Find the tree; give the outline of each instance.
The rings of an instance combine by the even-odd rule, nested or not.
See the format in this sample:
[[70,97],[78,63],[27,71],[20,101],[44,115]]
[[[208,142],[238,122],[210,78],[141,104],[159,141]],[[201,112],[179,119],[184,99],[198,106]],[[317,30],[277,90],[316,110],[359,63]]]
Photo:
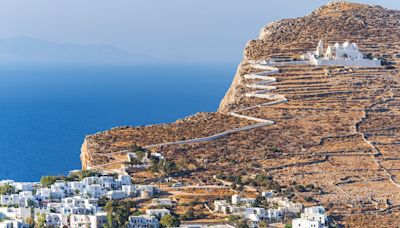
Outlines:
[[182,216],[182,220],[192,220],[196,218],[193,208],[191,208],[187,210]]
[[125,227],[130,215],[129,209],[126,206],[122,205],[120,206],[118,206],[115,210],[115,218],[117,225],[117,227]]
[[106,226],[107,228],[120,227],[127,227],[127,224],[129,217],[131,214],[130,208],[134,207],[134,203],[130,201],[126,202],[122,201],[117,202],[113,201],[107,201],[109,202],[105,203],[104,210],[107,214],[107,222]]
[[237,227],[240,228],[249,228],[249,225],[248,225],[246,220],[241,220],[237,223]]
[[261,221],[259,224],[259,228],[267,228],[268,226],[267,222],[265,221]]
[[58,180],[61,178],[54,176],[44,176],[42,177],[41,178],[40,182],[43,186],[48,187],[49,187],[53,184]]
[[305,192],[306,190],[306,188],[302,185],[297,185],[296,187],[295,185],[295,190],[299,192]]
[[180,220],[176,217],[172,215],[166,214],[168,215],[163,216],[161,219],[160,223],[162,227],[179,227],[180,225]]
[[114,227],[114,221],[113,208],[114,206],[112,201],[108,201],[105,206],[104,208],[107,214],[107,227],[111,228]]
[[27,202],[28,207],[30,208],[34,208],[35,207],[35,203],[32,199],[28,199]]
[[6,185],[0,186],[0,195],[6,195],[15,194],[16,192],[14,187],[8,184],[4,184]]
[[34,227],[35,222],[34,221],[33,217],[28,217],[25,222],[26,222],[26,225],[27,223],[30,227]]
[[35,226],[35,227],[40,228],[45,228],[46,226],[46,215],[44,214],[37,213],[37,215],[36,215],[38,219],[37,220]]
[[162,164],[161,169],[161,170],[163,173],[168,175],[177,170],[177,168],[175,162],[173,162],[165,160]]

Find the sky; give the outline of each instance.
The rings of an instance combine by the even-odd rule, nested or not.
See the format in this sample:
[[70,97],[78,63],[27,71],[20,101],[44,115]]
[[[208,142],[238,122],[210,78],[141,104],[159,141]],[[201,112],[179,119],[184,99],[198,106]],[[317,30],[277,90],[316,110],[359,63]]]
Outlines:
[[[280,19],[304,16],[316,8],[330,1],[327,0],[156,0],[56,0],[0,0],[0,36],[5,38],[23,35],[44,40],[82,44],[106,44],[115,46],[128,51],[172,59],[177,58],[183,58],[192,60],[225,61],[237,61],[241,59],[243,49],[247,41],[257,38],[259,32],[262,27],[270,22]],[[360,0],[359,2],[381,5],[388,8],[400,9],[400,0]]]

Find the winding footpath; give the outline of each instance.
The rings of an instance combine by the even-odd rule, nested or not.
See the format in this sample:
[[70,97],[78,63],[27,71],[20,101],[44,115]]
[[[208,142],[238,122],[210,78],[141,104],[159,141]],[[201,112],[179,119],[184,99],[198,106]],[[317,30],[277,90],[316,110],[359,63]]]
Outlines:
[[251,63],[252,67],[256,69],[264,70],[263,72],[244,75],[244,78],[249,80],[253,79],[262,80],[258,82],[253,84],[247,84],[246,87],[255,89],[259,89],[245,94],[245,96],[258,98],[272,100],[271,102],[264,103],[249,107],[237,110],[227,113],[231,116],[256,122],[258,123],[250,125],[242,127],[235,128],[216,134],[205,137],[191,139],[179,141],[162,143],[149,145],[143,148],[149,148],[173,145],[177,145],[188,144],[212,141],[228,135],[234,133],[253,129],[268,126],[275,124],[275,121],[271,120],[258,118],[246,115],[240,114],[240,112],[247,111],[253,109],[284,103],[288,101],[283,95],[275,94],[271,91],[278,89],[274,86],[270,86],[270,84],[276,82],[276,78],[269,76],[270,75],[279,73],[281,71],[279,69],[268,65],[269,64],[255,63]]
[[[264,103],[245,108],[232,111],[227,114],[229,115],[238,118],[244,119],[256,122],[255,124],[249,125],[242,127],[230,129],[223,132],[204,137],[197,138],[179,141],[161,143],[148,145],[144,147],[145,149],[173,145],[181,145],[213,141],[231,134],[238,132],[246,131],[257,128],[268,126],[275,124],[275,121],[266,119],[258,118],[252,116],[241,114],[241,112],[263,107],[272,106],[289,101],[283,95],[272,93],[277,87],[269,85],[276,82],[276,78],[269,76],[271,75],[280,73],[279,69],[266,63],[250,62],[251,65],[254,69],[263,70],[262,72],[258,73],[247,74],[242,77],[248,80],[261,80],[255,83],[246,85],[247,88],[256,89],[256,90],[245,94],[246,97],[258,98],[271,100],[271,101]],[[115,161],[110,163],[94,166],[89,165],[90,169],[94,169],[122,162],[120,161]],[[129,153],[128,149],[107,154],[109,156],[116,154]]]

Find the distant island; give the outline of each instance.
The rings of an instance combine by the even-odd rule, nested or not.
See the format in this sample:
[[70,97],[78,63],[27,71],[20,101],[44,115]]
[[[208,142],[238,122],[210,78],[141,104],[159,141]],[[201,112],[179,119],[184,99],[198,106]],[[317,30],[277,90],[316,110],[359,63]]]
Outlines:
[[155,61],[159,60],[158,58],[138,53],[134,53],[109,45],[83,45],[71,43],[61,43],[42,40],[26,36],[19,36],[11,38],[0,38],[0,62],[58,62],[97,63],[121,63],[144,62]]

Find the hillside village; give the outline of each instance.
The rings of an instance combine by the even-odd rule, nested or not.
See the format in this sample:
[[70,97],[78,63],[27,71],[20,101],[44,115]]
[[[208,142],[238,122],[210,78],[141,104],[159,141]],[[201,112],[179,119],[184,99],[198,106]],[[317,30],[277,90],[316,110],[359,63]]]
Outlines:
[[[282,225],[286,222],[290,223],[293,217],[293,224],[309,227],[314,224],[318,227],[327,227],[328,221],[323,207],[314,207],[306,208],[303,213],[303,205],[299,203],[293,203],[287,197],[278,196],[275,191],[261,192],[256,198],[246,197],[235,194],[231,196],[227,195],[232,200],[215,200],[212,205],[204,204],[213,218],[203,217],[201,223],[184,223],[195,219],[196,213],[192,210],[180,215],[176,213],[176,203],[172,197],[162,198],[169,191],[152,185],[145,185],[133,184],[129,175],[104,175],[97,172],[85,171],[72,171],[67,177],[55,176],[42,177],[41,182],[36,183],[26,182],[15,182],[11,180],[0,181],[0,227],[10,228],[15,227],[21,228],[28,227],[90,227],[94,228],[101,227],[129,227],[133,228],[150,227],[154,228],[163,227],[249,227],[253,228],[266,227],[270,224]],[[213,186],[196,186],[191,188],[202,187],[204,190]],[[181,185],[172,188],[178,190]]]

